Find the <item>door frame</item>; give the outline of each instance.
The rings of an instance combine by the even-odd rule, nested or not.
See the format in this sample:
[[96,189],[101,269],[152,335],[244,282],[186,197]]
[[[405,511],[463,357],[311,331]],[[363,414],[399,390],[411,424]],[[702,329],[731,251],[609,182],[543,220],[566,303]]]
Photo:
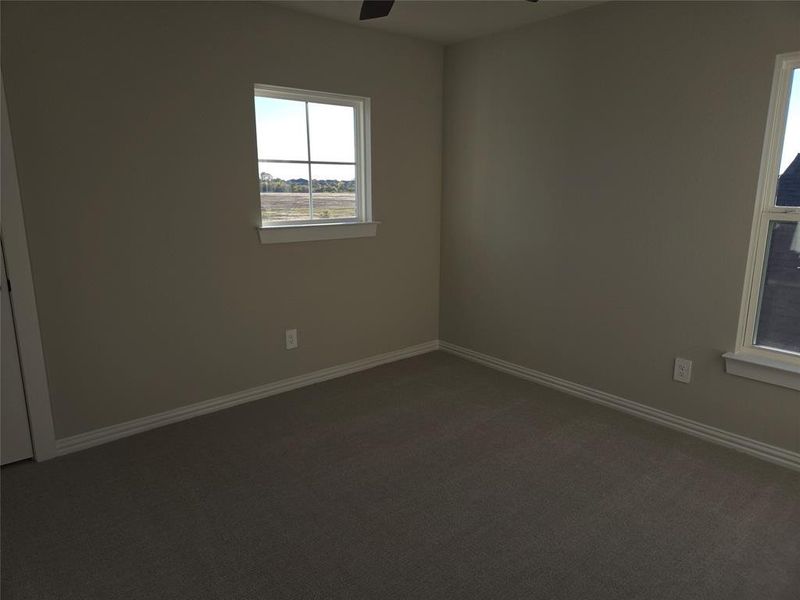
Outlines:
[[20,363],[27,406],[33,452],[35,461],[47,460],[57,455],[49,387],[43,350],[23,213],[4,87],[0,72],[0,101],[2,105],[0,130],[2,137],[2,144],[0,177],[7,179],[3,183],[2,212],[2,233],[8,277],[12,284],[14,317],[16,329]]

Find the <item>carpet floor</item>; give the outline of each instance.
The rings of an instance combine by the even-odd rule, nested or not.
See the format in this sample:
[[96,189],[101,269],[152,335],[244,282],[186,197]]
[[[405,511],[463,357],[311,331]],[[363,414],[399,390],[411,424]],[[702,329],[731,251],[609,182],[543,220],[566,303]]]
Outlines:
[[2,596],[3,600],[368,598],[685,599],[800,599],[800,474],[438,352],[384,366],[176,424],[40,464],[22,463],[2,469]]

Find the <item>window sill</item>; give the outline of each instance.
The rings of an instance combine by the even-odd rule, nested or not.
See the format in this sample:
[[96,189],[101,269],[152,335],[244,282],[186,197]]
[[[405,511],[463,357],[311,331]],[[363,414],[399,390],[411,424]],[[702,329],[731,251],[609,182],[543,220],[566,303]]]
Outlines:
[[724,354],[727,373],[797,390],[800,390],[800,366],[776,359],[767,358],[742,352],[733,353],[729,352]]
[[349,222],[344,223],[307,224],[297,225],[258,227],[258,232],[261,244],[287,243],[368,237],[375,237],[379,222]]

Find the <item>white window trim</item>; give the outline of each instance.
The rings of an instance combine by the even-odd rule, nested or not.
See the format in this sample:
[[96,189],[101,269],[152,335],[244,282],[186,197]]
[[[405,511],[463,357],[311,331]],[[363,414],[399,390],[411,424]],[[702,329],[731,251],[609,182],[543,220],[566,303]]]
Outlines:
[[800,68],[800,52],[777,55],[776,60],[757,191],[744,286],[735,351],[724,354],[728,373],[800,390],[800,354],[756,346],[754,342],[760,302],[763,273],[771,221],[800,221],[800,207],[775,207],[775,197],[782,147],[782,142],[786,126],[791,79],[794,69]]
[[343,239],[376,236],[378,222],[354,222],[340,223],[305,224],[275,227],[260,227],[258,231],[260,240],[262,244],[286,243],[325,240]]
[[[263,223],[258,227],[259,239],[264,244],[376,236],[378,222],[372,221],[370,99],[366,97],[315,91],[259,84],[254,84],[254,95],[258,96],[308,102],[316,102],[354,107],[355,117],[354,138],[355,148],[356,193],[356,217],[347,219],[325,220],[304,220]],[[309,162],[314,162],[309,155]]]

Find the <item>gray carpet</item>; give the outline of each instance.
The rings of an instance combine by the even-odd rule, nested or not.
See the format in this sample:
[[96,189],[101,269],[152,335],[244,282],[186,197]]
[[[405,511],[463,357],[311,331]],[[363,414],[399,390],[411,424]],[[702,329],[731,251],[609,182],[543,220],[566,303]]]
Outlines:
[[767,599],[800,598],[800,474],[787,470],[446,355],[433,353],[212,414],[40,464],[23,463],[2,470],[2,600],[364,598]]

